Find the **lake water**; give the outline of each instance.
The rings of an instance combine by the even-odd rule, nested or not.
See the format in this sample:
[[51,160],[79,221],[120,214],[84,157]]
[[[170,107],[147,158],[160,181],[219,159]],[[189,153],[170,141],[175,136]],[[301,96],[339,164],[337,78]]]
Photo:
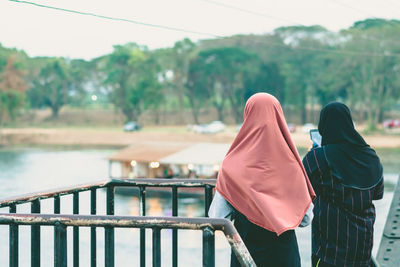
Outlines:
[[[0,149],[0,198],[7,198],[16,195],[107,179],[108,169],[107,157],[115,151],[111,150],[88,150],[20,149]],[[116,266],[139,266],[139,231],[135,229],[116,229],[115,237],[116,245],[116,253],[115,258]],[[201,244],[202,236],[200,231],[189,231],[181,230],[179,234],[179,266],[201,266]],[[388,210],[393,194],[394,186],[397,182],[398,175],[387,173],[385,177],[385,192],[384,199],[376,202],[377,216],[375,227],[375,246],[372,253],[376,254]],[[147,216],[171,216],[171,200],[167,198],[160,198],[148,193],[147,197]],[[41,256],[42,266],[53,266],[53,227],[42,227]],[[138,198],[134,196],[123,196],[117,194],[115,202],[115,215],[138,215],[139,211]],[[203,216],[203,201],[198,198],[184,198],[179,200],[179,216],[192,217]],[[310,227],[296,229],[302,260],[302,266],[310,266]],[[20,230],[20,266],[30,266],[30,228],[24,225]],[[222,234],[217,232],[216,239],[216,266],[229,266],[230,249]],[[89,229],[81,228],[80,233],[80,260],[81,266],[89,266],[90,233]],[[171,266],[171,245],[172,235],[170,230],[162,230],[162,258],[163,266]],[[8,227],[0,225],[0,258],[8,260]],[[104,230],[98,227],[97,234],[98,242],[97,246],[98,250],[97,261],[99,266],[104,266]],[[90,214],[89,193],[80,193],[80,214]],[[62,200],[61,213],[72,214],[72,197],[66,195]],[[105,214],[105,194],[101,189],[98,194],[98,214]],[[42,213],[53,213],[53,200],[41,201],[42,207]],[[151,267],[151,230],[147,235],[147,265]],[[19,213],[27,213],[31,210],[29,205],[22,205],[17,207]],[[400,156],[399,161],[387,163],[389,169],[393,172],[400,163]],[[72,242],[69,242],[68,253],[69,266],[72,266]],[[68,229],[68,240],[72,241],[72,229]],[[8,209],[0,209],[0,212],[8,212]],[[385,167],[384,155],[381,155]]]

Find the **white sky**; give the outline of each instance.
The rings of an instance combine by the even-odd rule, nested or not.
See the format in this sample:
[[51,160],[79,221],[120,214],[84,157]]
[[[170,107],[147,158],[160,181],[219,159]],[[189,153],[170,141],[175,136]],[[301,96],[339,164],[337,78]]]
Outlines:
[[[176,32],[109,20],[57,11],[9,1],[3,0],[0,3],[0,42],[3,46],[12,47],[25,50],[30,56],[58,56],[89,59],[111,52],[113,45],[133,42],[153,48],[172,46],[177,41],[189,36],[194,41],[200,39],[213,38],[209,36]],[[204,0],[32,0],[33,2],[69,9],[134,20],[149,23],[209,33],[221,36],[253,33],[258,34],[267,33],[280,26],[295,24],[217,6]],[[212,0],[307,25],[319,24],[333,31],[349,27],[355,21],[364,19],[372,16],[393,19],[400,19],[400,1],[395,0],[254,0]],[[339,5],[343,3],[351,7]]]

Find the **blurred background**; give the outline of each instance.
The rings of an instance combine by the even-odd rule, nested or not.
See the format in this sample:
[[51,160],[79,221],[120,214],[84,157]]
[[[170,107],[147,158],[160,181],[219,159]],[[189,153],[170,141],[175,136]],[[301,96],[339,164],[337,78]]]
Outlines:
[[[301,157],[311,145],[308,132],[317,125],[321,108],[330,101],[342,101],[350,107],[358,129],[382,159],[386,179],[384,200],[377,202],[377,216],[374,254],[377,248],[400,169],[400,12],[400,4],[392,0],[375,1],[345,0],[270,1],[252,0],[244,2],[236,0],[106,1],[1,1],[0,6],[0,162],[1,198],[30,192],[106,179],[110,177],[215,178],[223,157],[241,126],[244,105],[251,95],[258,92],[267,92],[277,97],[282,105],[288,125]],[[201,266],[201,242],[191,242],[193,235],[179,235],[189,252],[180,254],[182,266]],[[128,192],[119,192],[116,201],[116,215],[138,215],[138,198]],[[116,266],[122,266],[134,250],[126,248],[139,240],[136,232],[130,237],[124,233],[116,237],[117,247]],[[180,216],[202,216],[201,198],[195,194],[180,201]],[[168,197],[150,196],[148,215],[171,215],[171,205]],[[303,263],[306,267],[310,261],[310,228],[297,231]],[[228,246],[221,236],[217,241],[217,266],[229,266]],[[86,265],[88,249],[82,248],[82,265]],[[21,249],[29,253],[29,243]],[[42,259],[45,267],[53,262]],[[7,248],[0,252],[7,256]]]

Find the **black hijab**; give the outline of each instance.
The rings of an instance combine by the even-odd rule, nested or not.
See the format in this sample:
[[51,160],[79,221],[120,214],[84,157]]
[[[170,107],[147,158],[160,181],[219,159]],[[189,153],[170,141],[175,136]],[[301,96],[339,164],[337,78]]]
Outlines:
[[333,174],[341,180],[343,184],[354,188],[365,189],[374,187],[382,179],[383,170],[379,159],[376,153],[365,141],[355,129],[349,109],[346,105],[338,102],[334,102],[325,106],[321,111],[318,129],[322,137],[322,144],[329,166],[332,168]]

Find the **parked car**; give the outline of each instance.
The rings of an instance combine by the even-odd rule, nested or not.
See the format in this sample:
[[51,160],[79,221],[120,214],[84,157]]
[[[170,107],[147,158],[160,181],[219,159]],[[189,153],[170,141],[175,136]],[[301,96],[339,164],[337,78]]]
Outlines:
[[392,119],[388,119],[383,122],[383,127],[387,129],[398,128],[400,128],[400,120],[396,119],[397,120]]
[[221,132],[225,130],[225,124],[220,121],[214,121],[209,124],[195,125],[192,128],[194,132],[199,133],[205,134],[210,133],[216,133]]
[[141,127],[138,123],[134,121],[131,121],[127,123],[124,126],[124,131],[130,132],[133,131],[138,131],[142,128]]

